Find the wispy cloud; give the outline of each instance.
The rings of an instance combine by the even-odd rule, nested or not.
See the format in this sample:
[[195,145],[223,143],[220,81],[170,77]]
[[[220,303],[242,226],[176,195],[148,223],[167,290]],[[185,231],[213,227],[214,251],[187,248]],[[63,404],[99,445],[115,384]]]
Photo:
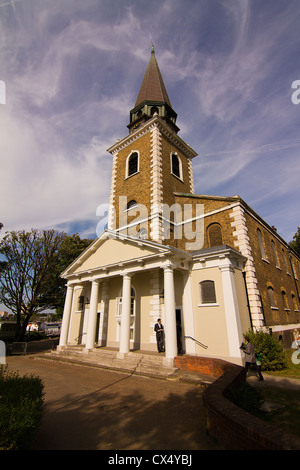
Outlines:
[[[291,83],[299,78],[299,33],[300,7],[298,0],[266,2],[258,0],[158,0],[133,2],[129,0],[87,0],[64,0],[60,2],[19,0],[0,2],[0,79],[6,82],[8,104],[0,106],[1,202],[0,220],[7,230],[35,226],[79,227],[83,234],[96,227],[96,207],[109,199],[111,159],[106,150],[116,139],[126,136],[129,110],[133,107],[150,54],[151,42],[155,45],[158,60],[181,130],[180,135],[200,154],[194,161],[196,192],[230,195],[242,192],[241,196],[260,213],[267,209],[275,218],[274,225],[283,226],[284,235],[290,240],[299,223],[294,212],[287,209],[299,198],[297,179],[299,172],[299,140],[298,136],[299,108],[291,103]],[[284,198],[286,210],[279,201]],[[274,205],[282,210],[270,210]]]

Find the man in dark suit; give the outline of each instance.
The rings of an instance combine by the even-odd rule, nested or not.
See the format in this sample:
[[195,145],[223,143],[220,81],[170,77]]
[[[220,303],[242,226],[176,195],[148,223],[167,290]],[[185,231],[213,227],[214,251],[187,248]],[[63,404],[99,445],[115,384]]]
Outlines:
[[158,352],[163,352],[165,351],[164,344],[164,328],[161,322],[161,320],[162,319],[158,318],[157,322],[154,327],[154,330],[156,333],[157,346]]

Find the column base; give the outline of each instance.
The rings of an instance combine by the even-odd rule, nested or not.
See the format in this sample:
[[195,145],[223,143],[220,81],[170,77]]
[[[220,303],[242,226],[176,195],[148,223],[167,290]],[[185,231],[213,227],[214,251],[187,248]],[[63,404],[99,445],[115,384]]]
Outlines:
[[123,358],[127,357],[128,353],[117,352],[116,357],[119,359],[125,359]]
[[170,358],[164,357],[163,360],[163,366],[167,368],[171,368],[174,367],[174,358]]

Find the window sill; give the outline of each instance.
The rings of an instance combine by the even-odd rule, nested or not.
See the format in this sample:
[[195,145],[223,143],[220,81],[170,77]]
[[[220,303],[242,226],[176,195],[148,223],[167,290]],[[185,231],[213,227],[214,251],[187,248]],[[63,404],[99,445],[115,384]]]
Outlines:
[[171,175],[181,182],[184,183],[183,179],[180,177],[171,172]]
[[279,310],[279,308],[277,307],[272,307],[271,305],[271,310]]
[[219,306],[219,304],[217,303],[204,303],[202,304],[198,304],[198,307],[212,307]]
[[262,257],[262,261],[263,261],[268,264],[270,264],[270,263],[267,259],[263,258]]
[[124,180],[126,180],[140,173],[140,171],[138,171],[134,173],[125,177]]

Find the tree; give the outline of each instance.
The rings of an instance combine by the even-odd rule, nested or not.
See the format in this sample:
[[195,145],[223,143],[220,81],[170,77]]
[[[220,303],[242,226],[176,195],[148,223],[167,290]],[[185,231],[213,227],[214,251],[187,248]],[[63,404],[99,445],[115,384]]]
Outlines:
[[280,370],[285,369],[287,365],[284,350],[282,346],[275,337],[261,330],[256,331],[249,329],[245,335],[249,337],[250,341],[253,343],[256,353],[260,353],[262,356],[262,370]]
[[21,342],[24,338],[27,325],[32,315],[40,312],[48,308],[56,308],[62,304],[64,281],[58,276],[74,259],[91,241],[81,241],[78,235],[69,236],[62,232],[57,232],[53,230],[43,231],[33,229],[29,232],[23,231],[7,233],[0,243],[0,254],[4,259],[0,267],[0,301],[14,313],[17,319],[16,340]]
[[298,229],[293,238],[293,242],[292,240],[289,244],[294,251],[300,256],[300,227],[298,227]]
[[52,300],[52,305],[58,314],[62,315],[64,306],[66,290],[66,280],[61,278],[60,275],[86,248],[90,245],[93,240],[89,239],[81,239],[77,233],[72,235],[65,235],[61,247],[55,266],[53,270],[53,274],[51,278],[52,282],[51,287],[49,284],[49,293]]

